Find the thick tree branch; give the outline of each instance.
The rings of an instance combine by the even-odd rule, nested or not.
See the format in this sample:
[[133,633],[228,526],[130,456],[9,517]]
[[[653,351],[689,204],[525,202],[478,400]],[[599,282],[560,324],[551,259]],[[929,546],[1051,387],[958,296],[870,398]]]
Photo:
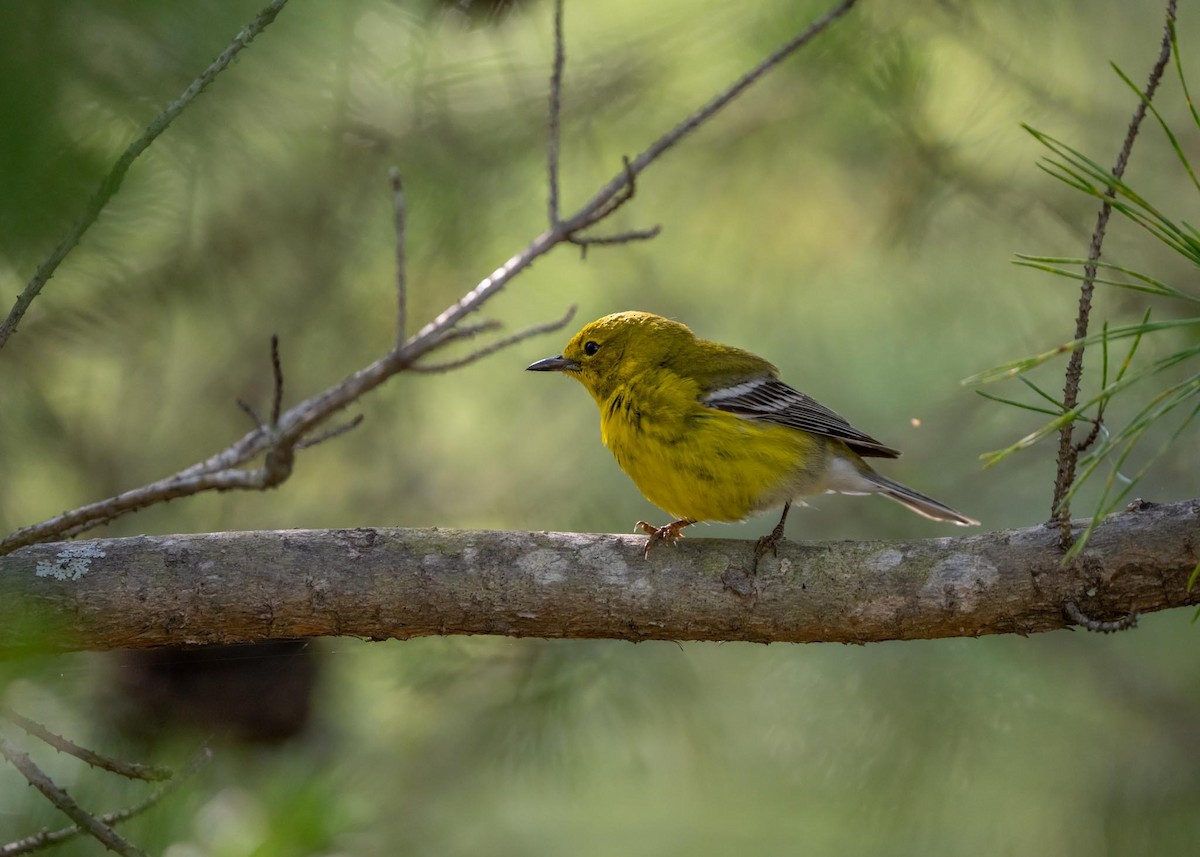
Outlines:
[[[1056,528],[1045,526],[965,537],[905,542],[781,543],[778,557],[765,557],[752,577],[753,542],[691,538],[641,559],[642,536],[382,529],[258,532],[128,538],[32,546],[0,559],[0,652],[14,653],[34,645],[63,650],[238,642],[331,635],[384,639],[444,634],[495,634],[560,638],[857,642],[1048,631],[1071,625],[1065,606],[1070,601],[1091,620],[1102,621],[1199,602],[1200,589],[1187,592],[1187,580],[1200,555],[1200,499],[1162,506],[1146,504],[1102,522],[1079,559],[1064,568]],[[45,625],[40,644],[30,638],[34,615]]]

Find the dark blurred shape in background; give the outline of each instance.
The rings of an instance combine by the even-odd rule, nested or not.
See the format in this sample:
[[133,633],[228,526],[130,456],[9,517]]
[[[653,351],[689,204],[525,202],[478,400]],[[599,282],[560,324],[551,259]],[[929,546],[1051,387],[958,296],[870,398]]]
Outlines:
[[119,654],[112,687],[108,688],[115,726],[123,733],[141,739],[155,739],[164,733],[184,730],[248,743],[277,744],[300,735],[309,723],[319,667],[317,652],[308,640],[286,640],[253,644],[204,646],[125,651]]

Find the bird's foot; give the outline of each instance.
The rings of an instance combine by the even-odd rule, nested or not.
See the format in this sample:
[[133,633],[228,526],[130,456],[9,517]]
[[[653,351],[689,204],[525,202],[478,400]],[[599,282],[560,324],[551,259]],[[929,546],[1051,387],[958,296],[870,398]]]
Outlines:
[[755,545],[753,563],[750,573],[751,577],[756,577],[761,558],[770,550],[773,556],[777,556],[777,546],[784,538],[786,519],[792,503],[788,502],[784,505],[782,514],[779,521],[771,533],[758,539]]
[[777,547],[780,542],[784,540],[784,535],[781,527],[777,527],[771,533],[758,539],[755,546],[754,551],[756,562],[769,552],[774,556],[777,556]]
[[681,519],[660,527],[656,527],[644,521],[638,521],[635,526],[635,531],[640,531],[650,536],[644,547],[643,554],[644,559],[648,559],[649,550],[659,541],[674,545],[682,536],[681,530],[696,522],[689,519]]

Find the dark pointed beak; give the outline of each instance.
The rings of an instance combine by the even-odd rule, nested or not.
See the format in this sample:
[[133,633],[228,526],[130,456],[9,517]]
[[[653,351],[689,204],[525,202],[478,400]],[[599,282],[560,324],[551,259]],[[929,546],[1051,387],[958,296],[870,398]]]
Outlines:
[[525,371],[578,371],[580,367],[576,361],[568,359],[560,355],[560,356],[549,357],[535,362],[527,367]]

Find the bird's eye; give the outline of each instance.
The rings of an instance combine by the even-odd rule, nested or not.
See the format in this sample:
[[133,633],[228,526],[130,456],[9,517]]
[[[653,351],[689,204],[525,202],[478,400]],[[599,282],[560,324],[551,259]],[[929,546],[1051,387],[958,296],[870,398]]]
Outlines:
[[588,356],[593,356],[599,351],[599,344],[594,341],[587,341],[584,346],[584,353]]

